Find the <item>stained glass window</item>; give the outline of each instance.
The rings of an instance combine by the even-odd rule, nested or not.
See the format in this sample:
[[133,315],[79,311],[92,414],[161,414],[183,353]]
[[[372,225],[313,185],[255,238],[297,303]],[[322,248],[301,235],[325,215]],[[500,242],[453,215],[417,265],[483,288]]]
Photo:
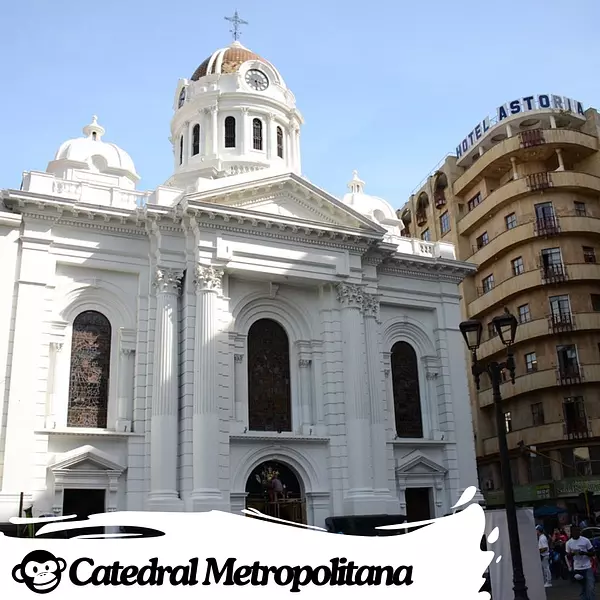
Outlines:
[[391,356],[391,365],[396,431],[397,436],[401,438],[423,438],[423,427],[419,383],[418,362],[416,353],[411,345],[405,342],[398,342],[392,347]]
[[255,118],[253,121],[253,148],[256,150],[263,150],[263,136],[262,131],[263,127],[261,119]]
[[289,340],[285,331],[277,322],[270,319],[262,319],[255,322],[251,327],[248,334],[248,387],[249,429],[253,431],[292,431]]
[[73,324],[68,412],[67,417],[67,427],[78,427],[107,428],[107,418],[110,365],[111,333],[111,325],[107,318],[99,312],[93,311],[85,311],[77,316]]

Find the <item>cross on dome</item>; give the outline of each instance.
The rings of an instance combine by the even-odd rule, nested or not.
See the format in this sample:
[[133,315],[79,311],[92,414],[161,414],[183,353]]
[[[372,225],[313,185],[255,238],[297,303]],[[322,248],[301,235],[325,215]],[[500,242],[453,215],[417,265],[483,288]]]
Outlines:
[[358,176],[358,171],[353,169],[353,175],[352,179],[348,184],[348,188],[352,194],[356,194],[363,193],[364,189],[365,182],[361,180]]
[[99,141],[104,133],[105,133],[105,129],[97,123],[98,117],[94,115],[91,123],[83,128],[83,132],[86,137],[90,138],[94,141]]
[[241,35],[240,29],[240,25],[248,25],[249,23],[239,17],[237,9],[236,9],[233,17],[224,17],[225,19],[233,24],[233,29],[229,30],[233,37],[235,43]]

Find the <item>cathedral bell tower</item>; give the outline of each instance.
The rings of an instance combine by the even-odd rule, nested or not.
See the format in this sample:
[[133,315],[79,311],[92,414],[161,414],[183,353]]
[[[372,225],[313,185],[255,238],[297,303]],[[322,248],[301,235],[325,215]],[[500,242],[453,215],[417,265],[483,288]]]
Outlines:
[[219,178],[259,170],[272,168],[300,174],[300,129],[303,119],[296,107],[294,95],[287,87],[279,71],[268,61],[243,46],[239,41],[238,25],[243,22],[236,16],[230,19],[234,24],[234,41],[229,47],[218,49],[203,61],[190,78],[179,80],[174,100],[174,115],[171,122],[171,139],[174,155],[174,173],[167,183],[182,189],[193,189],[198,178]]

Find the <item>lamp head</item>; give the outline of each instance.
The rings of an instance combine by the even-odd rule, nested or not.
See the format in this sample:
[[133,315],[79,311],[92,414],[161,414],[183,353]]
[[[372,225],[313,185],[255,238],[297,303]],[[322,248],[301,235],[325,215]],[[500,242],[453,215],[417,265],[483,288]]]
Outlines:
[[505,346],[509,346],[514,343],[518,322],[516,318],[505,308],[504,314],[494,317],[492,323],[502,342]]
[[480,321],[476,320],[468,320],[460,323],[459,328],[467,346],[471,352],[476,351],[480,346],[483,327]]

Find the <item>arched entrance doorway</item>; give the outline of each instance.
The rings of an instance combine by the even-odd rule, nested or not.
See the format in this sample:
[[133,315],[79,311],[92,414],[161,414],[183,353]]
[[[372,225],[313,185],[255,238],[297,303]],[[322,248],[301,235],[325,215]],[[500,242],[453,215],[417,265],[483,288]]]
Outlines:
[[246,483],[246,507],[254,509],[264,514],[296,523],[306,524],[306,505],[304,492],[302,484],[297,475],[286,465],[277,461],[265,461],[256,467],[251,473]]

